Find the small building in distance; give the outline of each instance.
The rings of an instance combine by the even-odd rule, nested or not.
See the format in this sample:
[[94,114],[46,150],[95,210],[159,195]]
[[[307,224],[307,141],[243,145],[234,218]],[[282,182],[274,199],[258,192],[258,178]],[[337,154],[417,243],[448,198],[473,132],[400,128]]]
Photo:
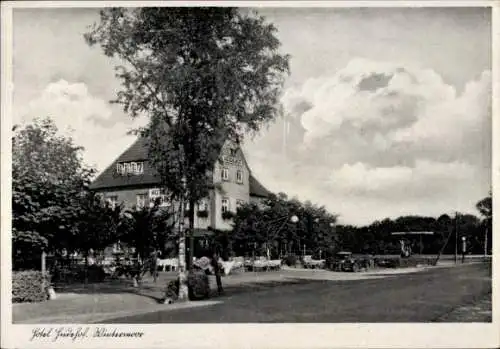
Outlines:
[[[269,196],[270,192],[253,176],[242,151],[241,147],[232,145],[228,142],[223,147],[219,160],[215,165],[213,173],[213,186],[209,192],[209,196],[197,203],[195,210],[195,235],[205,235],[210,230],[230,230],[232,221],[223,212],[236,212],[237,207],[244,203],[253,202],[258,203]],[[122,204],[129,209],[136,207],[143,207],[159,200],[161,206],[167,208],[173,204],[167,200],[160,187],[160,180],[156,171],[148,160],[148,146],[147,139],[140,137],[127,149],[92,182],[90,189],[101,194],[103,198],[113,205]]]

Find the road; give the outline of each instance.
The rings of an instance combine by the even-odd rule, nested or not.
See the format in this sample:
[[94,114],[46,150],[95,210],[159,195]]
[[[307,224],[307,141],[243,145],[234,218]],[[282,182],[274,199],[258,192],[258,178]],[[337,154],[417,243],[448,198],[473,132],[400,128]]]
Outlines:
[[417,273],[396,275],[381,279],[338,281],[299,280],[296,284],[256,288],[246,292],[227,292],[227,296],[218,299],[224,302],[212,306],[179,310],[170,310],[109,320],[105,323],[236,323],[251,322],[255,323],[292,322],[340,323],[351,322],[429,322],[438,321],[458,307],[484,298],[491,290],[491,266],[486,264],[471,264],[458,267],[431,269]]

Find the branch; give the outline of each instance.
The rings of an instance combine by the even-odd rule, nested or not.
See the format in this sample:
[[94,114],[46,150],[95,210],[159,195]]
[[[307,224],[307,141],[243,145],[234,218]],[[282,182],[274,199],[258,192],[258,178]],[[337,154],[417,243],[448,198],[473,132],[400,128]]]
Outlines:
[[[146,82],[146,80],[143,75],[143,72],[138,68],[136,63],[134,63],[130,57],[124,55],[123,58],[130,64],[131,64],[134,69],[138,72],[142,79],[141,78],[141,83],[147,88],[156,100],[161,106],[166,114],[168,114],[168,110],[165,106],[165,102],[158,98],[158,94],[157,90],[156,93],[151,86]],[[167,121],[168,126],[171,126],[171,123],[169,118],[168,117],[166,123]]]

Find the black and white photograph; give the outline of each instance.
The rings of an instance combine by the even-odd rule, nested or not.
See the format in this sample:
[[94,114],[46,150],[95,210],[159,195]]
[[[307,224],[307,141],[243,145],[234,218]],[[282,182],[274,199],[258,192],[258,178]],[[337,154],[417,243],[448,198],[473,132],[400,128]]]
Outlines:
[[[2,322],[27,330],[16,339],[30,347],[112,344],[141,347],[149,325],[160,325],[161,347],[169,347],[168,324],[256,324],[253,334],[263,325],[329,324],[333,326],[373,324],[483,325],[491,331],[481,339],[480,329],[462,345],[467,348],[495,337],[500,346],[498,330],[491,336],[496,316],[493,312],[495,229],[493,222],[494,170],[494,42],[494,2],[454,6],[453,1],[431,6],[417,3],[401,6],[397,1],[350,6],[334,2],[226,3],[112,2],[85,6],[76,2],[11,2],[3,6],[2,35],[2,309]],[[276,343],[260,338],[262,346],[315,347],[314,338],[294,340]],[[430,346],[457,338],[439,339],[439,329],[426,343]],[[18,347],[11,333],[3,348]],[[196,330],[184,330],[183,337],[196,337]],[[223,341],[223,331],[211,333]]]

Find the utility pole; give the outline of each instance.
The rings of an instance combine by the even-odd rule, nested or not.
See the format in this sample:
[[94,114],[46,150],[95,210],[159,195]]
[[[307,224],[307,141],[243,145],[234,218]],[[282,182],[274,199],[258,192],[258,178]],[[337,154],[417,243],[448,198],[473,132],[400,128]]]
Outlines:
[[485,230],[484,243],[484,257],[487,257],[488,252],[487,254],[488,238],[488,228],[487,226]]

